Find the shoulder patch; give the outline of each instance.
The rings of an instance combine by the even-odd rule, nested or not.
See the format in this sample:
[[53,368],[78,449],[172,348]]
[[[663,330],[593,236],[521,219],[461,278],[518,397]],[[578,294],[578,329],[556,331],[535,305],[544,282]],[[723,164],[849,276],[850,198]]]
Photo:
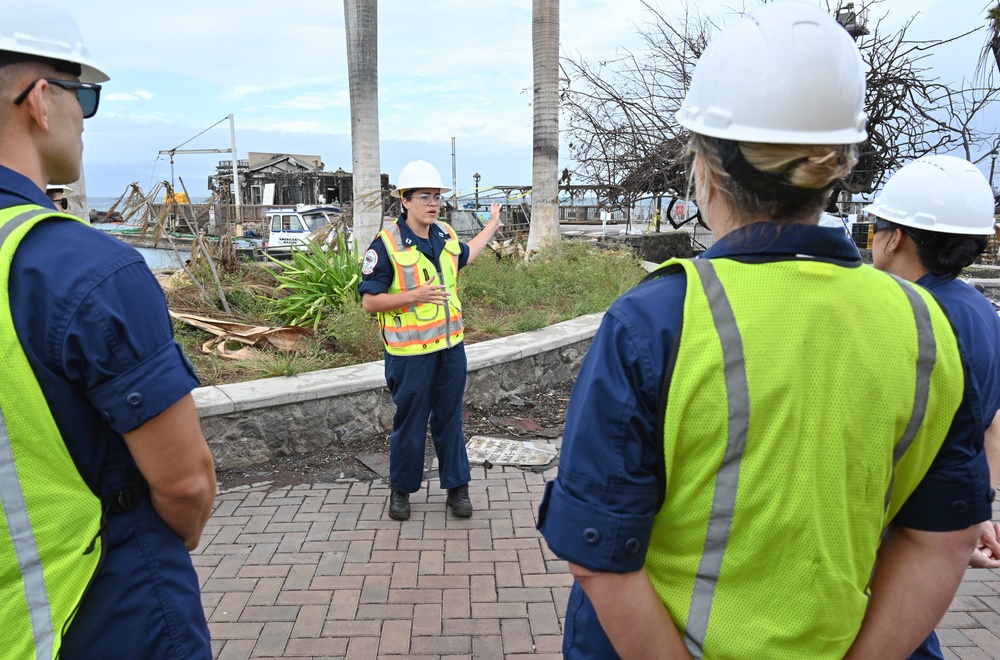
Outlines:
[[378,254],[375,249],[370,249],[366,252],[362,267],[362,273],[369,276],[374,270],[378,262]]

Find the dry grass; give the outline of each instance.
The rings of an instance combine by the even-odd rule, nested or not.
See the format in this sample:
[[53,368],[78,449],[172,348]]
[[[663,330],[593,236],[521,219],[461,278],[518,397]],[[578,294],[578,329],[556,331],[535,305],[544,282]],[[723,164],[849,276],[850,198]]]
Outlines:
[[[606,309],[612,301],[646,275],[632,253],[598,250],[585,245],[567,245],[530,263],[484,255],[463,272],[459,287],[466,319],[466,342],[470,344],[543,327],[581,315]],[[382,359],[383,349],[376,318],[363,312],[359,305],[348,305],[342,309],[329,309],[313,338],[302,341],[298,350],[289,355],[273,349],[261,349],[253,359],[234,360],[202,352],[201,347],[212,335],[180,321],[174,321],[175,334],[204,385],[214,385],[307,372]],[[269,263],[230,263],[219,269],[224,291],[232,313],[223,313],[208,267],[201,263],[191,266],[192,274],[203,283],[200,289],[182,271],[161,280],[170,310],[252,325],[282,327],[271,301],[285,291],[274,291],[278,285]]]

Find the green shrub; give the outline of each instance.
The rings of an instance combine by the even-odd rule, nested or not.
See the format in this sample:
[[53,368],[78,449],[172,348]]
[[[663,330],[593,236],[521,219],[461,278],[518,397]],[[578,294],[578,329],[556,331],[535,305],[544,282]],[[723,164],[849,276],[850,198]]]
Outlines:
[[[315,332],[315,339],[304,341],[300,351],[289,356],[268,350],[255,360],[230,360],[200,353],[201,344],[211,335],[175,320],[176,338],[183,346],[205,385],[275,376],[286,376],[313,370],[369,362],[383,357],[383,345],[375,315],[364,313],[356,287],[361,276],[357,250],[348,251],[340,239],[336,253],[311,245],[292,254],[292,262],[276,275],[279,284],[276,296],[271,296],[272,275],[263,268],[228,277],[224,281],[233,310],[247,315],[243,322],[271,325],[279,323],[311,325]],[[629,251],[603,250],[583,241],[566,241],[537,255],[532,261],[498,257],[488,250],[459,274],[459,289],[468,340],[478,341],[537,329],[581,315],[604,311],[619,295],[637,283],[645,274],[638,259]]]
[[274,306],[271,299],[260,295],[243,287],[236,287],[226,293],[227,300],[234,313],[263,320],[270,319],[274,314]]
[[459,291],[469,330],[492,334],[506,334],[538,328],[582,315],[606,310],[615,299],[638,282],[645,274],[637,257],[628,249],[603,250],[585,241],[565,241],[539,253],[529,262],[492,258],[491,253],[485,253],[462,272],[459,281]]
[[337,352],[345,354],[351,359],[350,364],[377,360],[383,358],[383,344],[376,316],[366,313],[359,305],[347,305],[332,311],[324,318],[317,334],[323,337],[333,339]]
[[311,325],[315,331],[330,311],[360,303],[360,295],[357,291],[357,286],[361,279],[361,263],[356,246],[349,251],[341,232],[338,236],[336,250],[329,250],[313,241],[307,242],[305,249],[292,248],[290,265],[268,256],[270,260],[284,268],[274,276],[280,283],[275,292],[286,291],[287,295],[273,298],[273,307],[277,315],[290,325]]

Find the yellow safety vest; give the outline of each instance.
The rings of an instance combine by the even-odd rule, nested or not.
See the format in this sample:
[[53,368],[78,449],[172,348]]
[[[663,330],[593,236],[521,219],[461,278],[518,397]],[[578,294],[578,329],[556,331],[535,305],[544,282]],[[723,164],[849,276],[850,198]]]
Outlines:
[[956,340],[948,320],[928,291],[867,266],[850,268],[812,260],[749,264],[727,259],[668,260],[687,271],[687,286],[681,335],[664,414],[665,499],[655,519],[645,568],[694,658],[842,658],[861,627],[881,533],[925,475],[944,440],[964,392],[963,368]]
[[423,303],[377,314],[386,351],[393,355],[413,355],[433,352],[457,345],[465,339],[461,303],[457,294],[457,277],[461,245],[453,229],[447,223],[438,222],[434,225],[449,235],[439,259],[442,272],[437,273],[435,264],[414,245],[405,246],[396,220],[379,233],[393,265],[395,276],[387,293],[393,294],[413,290],[437,275],[449,294],[449,300],[444,304]]
[[17,246],[28,230],[40,221],[54,217],[81,220],[30,204],[0,210],[0,375],[0,480],[0,653],[6,658],[47,660],[58,655],[63,635],[74,615],[79,602],[98,567],[103,550],[99,534],[101,519],[101,502],[84,481],[71,458],[17,336],[11,314],[8,287],[11,263]]

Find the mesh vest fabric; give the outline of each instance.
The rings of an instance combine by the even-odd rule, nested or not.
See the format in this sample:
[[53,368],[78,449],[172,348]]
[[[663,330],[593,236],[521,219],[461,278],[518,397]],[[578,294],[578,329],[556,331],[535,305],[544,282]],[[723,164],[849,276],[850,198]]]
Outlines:
[[0,644],[5,658],[52,658],[58,655],[62,634],[71,620],[79,602],[98,567],[103,550],[99,536],[102,505],[83,480],[67,450],[38,383],[16,335],[11,314],[8,285],[14,251],[26,232],[41,220],[53,217],[80,220],[35,206],[27,205],[0,210],[0,374],[0,497]]
[[[434,225],[448,236],[439,259],[441,267],[441,281],[450,295],[446,304],[420,303],[397,310],[379,313],[378,317],[386,350],[392,355],[412,355],[435,352],[463,342],[464,331],[461,303],[457,294],[457,277],[461,246],[452,228],[446,223],[438,222]],[[379,234],[383,241],[396,274],[387,293],[394,294],[416,289],[438,275],[436,267],[431,260],[414,246],[405,246],[397,223],[393,222]]]
[[964,377],[956,340],[945,316],[928,292],[866,266],[851,268],[805,259],[753,265],[719,259],[669,261],[688,272],[681,339],[669,387],[664,423],[666,498],[656,518],[645,565],[652,581],[695,658],[842,658],[859,630],[867,602],[866,593],[882,531],[921,480],[940,448],[963,396]]

